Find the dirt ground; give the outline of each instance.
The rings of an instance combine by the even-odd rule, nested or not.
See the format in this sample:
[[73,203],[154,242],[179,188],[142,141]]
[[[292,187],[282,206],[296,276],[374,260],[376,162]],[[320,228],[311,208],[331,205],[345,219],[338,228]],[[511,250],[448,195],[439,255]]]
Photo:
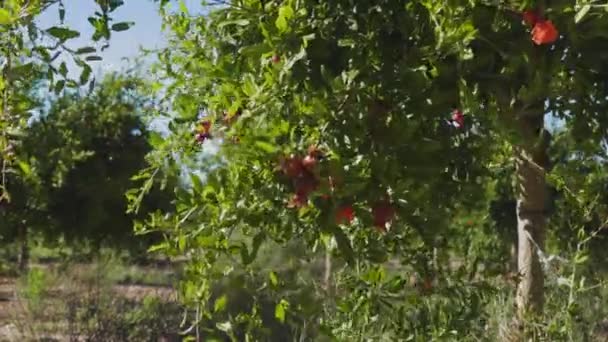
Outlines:
[[[0,341],[21,341],[19,332],[15,324],[15,320],[23,314],[25,310],[24,305],[18,296],[16,287],[17,279],[8,277],[0,277]],[[170,302],[177,301],[176,292],[173,288],[165,286],[125,285],[113,285],[113,289],[117,295],[132,300],[141,301],[144,297],[153,296],[165,301]],[[65,340],[60,337],[55,337],[50,339],[44,339],[49,341],[52,340],[60,341]],[[52,291],[61,291],[61,289],[55,289]]]

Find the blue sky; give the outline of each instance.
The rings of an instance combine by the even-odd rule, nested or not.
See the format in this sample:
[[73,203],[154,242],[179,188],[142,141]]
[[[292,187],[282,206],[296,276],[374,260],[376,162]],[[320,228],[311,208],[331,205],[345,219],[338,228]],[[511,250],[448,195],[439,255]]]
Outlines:
[[[150,0],[124,0],[125,4],[117,9],[113,14],[114,22],[132,21],[136,24],[127,31],[113,33],[109,48],[98,54],[103,58],[103,61],[91,63],[95,71],[95,75],[112,70],[119,70],[129,65],[129,62],[124,58],[131,59],[139,55],[140,47],[148,49],[163,47],[165,42],[164,36],[161,30],[161,19],[158,9],[158,4]],[[72,48],[77,48],[91,45],[91,37],[93,30],[87,18],[95,12],[97,6],[93,0],[63,0],[66,8],[65,22],[66,26],[81,33],[80,37],[68,41],[67,45]],[[41,28],[46,28],[59,25],[58,6],[52,6],[45,12],[41,14],[37,20]],[[200,0],[182,0],[191,13],[200,12],[201,8]],[[76,69],[68,57],[66,61],[70,70]],[[173,7],[177,8],[177,1],[174,1]],[[73,77],[79,74],[71,73]]]

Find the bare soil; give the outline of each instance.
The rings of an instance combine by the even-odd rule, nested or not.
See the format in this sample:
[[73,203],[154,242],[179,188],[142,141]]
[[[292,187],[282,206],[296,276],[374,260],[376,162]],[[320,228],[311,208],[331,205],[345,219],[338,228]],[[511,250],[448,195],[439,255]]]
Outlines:
[[[20,334],[15,323],[23,317],[26,310],[24,306],[23,300],[19,298],[17,288],[18,279],[13,277],[0,277],[0,341],[21,341]],[[121,297],[139,302],[147,297],[152,296],[167,302],[175,302],[177,299],[177,293],[172,287],[166,286],[130,285],[114,285],[112,288],[118,297]],[[66,294],[66,290],[59,288],[48,289],[48,295],[59,297]],[[65,340],[60,337],[51,337],[48,341],[54,340],[59,341]]]

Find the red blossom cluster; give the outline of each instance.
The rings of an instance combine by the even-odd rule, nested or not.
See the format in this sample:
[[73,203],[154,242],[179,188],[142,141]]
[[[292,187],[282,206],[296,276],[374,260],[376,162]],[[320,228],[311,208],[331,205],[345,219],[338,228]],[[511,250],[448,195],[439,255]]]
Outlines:
[[[196,126],[194,131],[194,135],[195,141],[201,144],[208,140],[210,140],[215,136],[224,137],[221,132],[215,132],[213,136],[211,133],[212,127],[212,122],[208,119],[202,119]],[[235,111],[231,113],[227,111],[224,111],[220,119],[219,123],[225,127],[229,127],[239,118],[243,111],[240,108]],[[240,140],[239,136],[235,135],[229,137],[229,141],[235,144],[239,144]]]
[[315,172],[321,153],[316,147],[311,146],[304,157],[294,155],[284,158],[280,161],[280,166],[283,173],[292,181],[295,191],[295,193],[289,202],[289,207],[301,207],[307,205],[310,194],[314,192],[318,187],[320,183]]
[[388,200],[382,200],[377,202],[372,206],[372,210],[373,222],[375,228],[381,232],[386,232],[386,227],[387,223],[391,222],[395,215],[395,210],[393,206]]
[[210,134],[211,126],[211,122],[207,120],[202,120],[198,125],[196,129],[195,138],[196,142],[203,143],[204,141],[212,139],[211,132]]
[[350,224],[353,220],[355,217],[355,213],[353,207],[350,205],[341,205],[337,210],[335,214],[335,220],[337,224]]
[[532,37],[532,41],[537,45],[551,44],[557,40],[559,36],[559,32],[554,25],[551,20],[543,19],[541,15],[535,10],[527,10],[522,13],[523,20],[527,25],[532,27],[531,33]]
[[[323,155],[316,146],[311,146],[308,150],[306,155],[302,156],[293,154],[280,160],[280,170],[291,181],[294,191],[294,193],[288,201],[288,207],[293,208],[299,208],[307,205],[311,194],[317,190],[321,182],[318,176],[318,162]],[[395,217],[395,210],[392,204],[386,200],[382,200],[374,203],[371,207],[374,227],[381,232],[386,232],[387,224]],[[351,224],[355,217],[355,210],[351,204],[340,204],[335,211],[335,224]],[[335,178],[329,175],[328,180],[329,188],[334,191],[336,184]],[[328,194],[322,194],[319,196],[327,201],[332,197]]]

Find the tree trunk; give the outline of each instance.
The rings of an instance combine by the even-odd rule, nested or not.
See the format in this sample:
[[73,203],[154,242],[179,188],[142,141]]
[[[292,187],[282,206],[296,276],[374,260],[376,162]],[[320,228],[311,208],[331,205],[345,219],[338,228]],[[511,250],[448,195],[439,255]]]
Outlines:
[[522,131],[526,142],[516,149],[517,200],[518,264],[519,281],[517,289],[516,300],[519,319],[529,314],[537,314],[542,312],[544,297],[544,278],[542,266],[539,256],[538,249],[544,250],[545,233],[547,214],[546,208],[548,192],[545,177],[546,170],[549,165],[547,151],[549,139],[542,139],[549,136],[548,132],[544,131],[542,116],[536,118],[535,124],[529,123],[522,125]]
[[18,267],[19,272],[23,274],[28,270],[29,264],[29,255],[28,236],[28,232],[27,225],[24,223],[19,226],[18,236],[19,244]]
[[324,267],[324,286],[329,295],[331,295],[332,289],[332,260],[331,251],[328,249],[325,254]]

